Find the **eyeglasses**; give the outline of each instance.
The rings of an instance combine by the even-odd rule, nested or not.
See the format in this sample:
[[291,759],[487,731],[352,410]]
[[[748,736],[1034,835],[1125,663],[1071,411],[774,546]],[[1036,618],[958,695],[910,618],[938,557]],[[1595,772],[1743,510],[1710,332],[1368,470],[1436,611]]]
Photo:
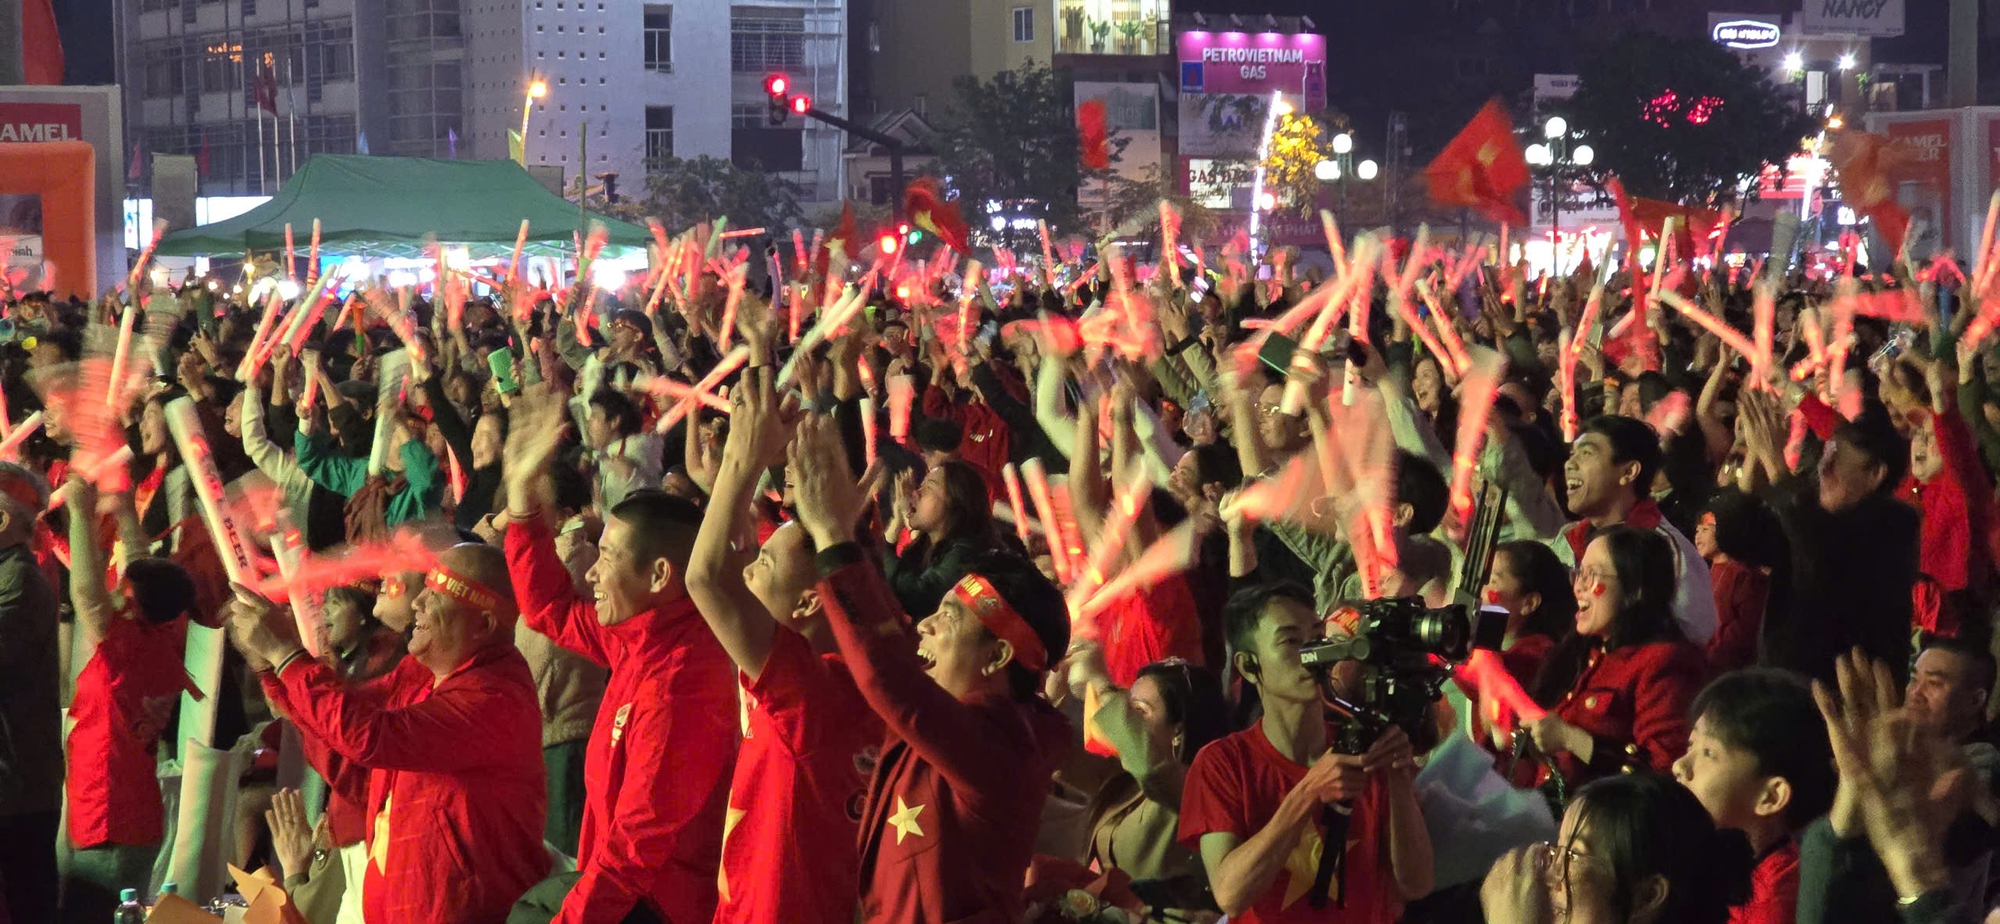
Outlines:
[[1580,861],[1586,865],[1593,863],[1602,863],[1604,859],[1580,851],[1571,846],[1544,841],[1532,845],[1530,849],[1532,858],[1552,886],[1566,885],[1574,865]]

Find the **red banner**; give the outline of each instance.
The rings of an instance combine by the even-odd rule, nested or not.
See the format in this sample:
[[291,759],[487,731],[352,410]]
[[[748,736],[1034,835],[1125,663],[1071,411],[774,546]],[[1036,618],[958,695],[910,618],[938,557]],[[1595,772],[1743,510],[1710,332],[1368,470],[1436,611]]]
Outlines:
[[57,104],[0,102],[0,143],[63,141],[83,141],[81,107],[77,104]]

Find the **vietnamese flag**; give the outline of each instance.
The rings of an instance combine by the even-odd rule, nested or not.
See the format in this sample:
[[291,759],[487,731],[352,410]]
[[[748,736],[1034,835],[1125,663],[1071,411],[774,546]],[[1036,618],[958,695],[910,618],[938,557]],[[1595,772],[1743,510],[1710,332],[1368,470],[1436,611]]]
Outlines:
[[840,222],[830,239],[826,241],[816,256],[814,269],[816,274],[824,278],[827,274],[833,253],[840,253],[843,261],[848,261],[853,257],[858,236],[853,209],[850,201],[844,201]]
[[1890,259],[1901,253],[1910,222],[1909,213],[1895,200],[1895,183],[1890,174],[1902,159],[1887,136],[1849,130],[1835,133],[1829,157],[1837,171],[1844,201],[1851,207],[1870,218],[1891,249]]
[[1107,169],[1110,164],[1110,153],[1104,100],[1091,98],[1078,106],[1077,117],[1082,165],[1091,170]]
[[1432,199],[1439,204],[1474,207],[1495,221],[1524,227],[1528,221],[1515,202],[1516,194],[1530,181],[1528,168],[1507,113],[1497,98],[1489,101],[1426,168],[1426,177]]
[[28,85],[62,85],[64,76],[65,58],[51,0],[23,0],[20,11],[23,82]]
[[905,213],[914,225],[937,236],[953,249],[967,256],[971,255],[969,247],[969,228],[963,219],[957,206],[945,199],[935,179],[930,177],[919,177],[908,185],[904,198]]

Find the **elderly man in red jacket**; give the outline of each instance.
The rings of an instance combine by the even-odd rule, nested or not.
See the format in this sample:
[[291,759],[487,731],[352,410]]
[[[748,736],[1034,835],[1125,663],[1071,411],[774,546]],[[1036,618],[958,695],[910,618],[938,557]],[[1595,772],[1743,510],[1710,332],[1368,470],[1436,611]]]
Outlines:
[[1053,771],[1071,751],[1070,723],[1038,695],[1044,671],[1067,649],[1067,612],[1061,594],[1025,560],[997,553],[979,560],[912,633],[882,575],[853,539],[866,499],[850,474],[831,419],[815,417],[805,420],[789,457],[800,521],[815,543],[823,576],[818,591],[840,650],[865,701],[887,726],[887,737],[860,822],[860,920],[888,924],[1019,921],[1022,887]]
[[546,794],[536,693],[527,663],[512,644],[517,613],[503,555],[491,547],[468,543],[442,553],[415,601],[409,654],[392,673],[364,687],[352,687],[331,668],[308,656],[294,635],[291,615],[240,586],[231,616],[231,636],[250,664],[260,671],[266,695],[300,728],[302,736],[369,770],[367,856],[363,886],[365,919],[402,924],[490,924],[504,920],[516,899],[547,872],[550,860],[542,844]]
[[584,757],[585,805],[579,844],[579,873],[554,924],[614,924],[651,915],[674,924],[708,922],[715,912],[725,809],[739,738],[734,670],[728,656],[686,594],[685,573],[702,515],[690,502],[656,492],[638,492],[610,510],[599,545],[599,560],[587,574],[595,600],[579,596],[559,556],[545,512],[553,493],[547,474],[562,422],[561,398],[530,392],[513,405],[505,471],[507,502],[506,558],[527,625],[612,672]]

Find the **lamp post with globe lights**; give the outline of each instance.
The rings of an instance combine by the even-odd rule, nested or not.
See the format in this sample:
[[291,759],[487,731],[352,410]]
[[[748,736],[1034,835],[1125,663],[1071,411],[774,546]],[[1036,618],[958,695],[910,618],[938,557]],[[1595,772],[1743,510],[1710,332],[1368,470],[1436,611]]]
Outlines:
[[1551,216],[1551,263],[1556,265],[1560,234],[1560,217],[1562,185],[1566,178],[1573,180],[1575,174],[1568,168],[1581,169],[1588,168],[1594,161],[1594,149],[1587,144],[1571,144],[1571,130],[1565,118],[1552,115],[1543,126],[1544,141],[1530,145],[1523,154],[1531,166],[1542,168],[1548,172]]
[[1314,168],[1315,178],[1323,182],[1337,183],[1339,193],[1339,214],[1341,219],[1345,221],[1346,185],[1350,176],[1361,182],[1372,182],[1379,173],[1379,165],[1373,159],[1365,159],[1356,164],[1353,155],[1353,137],[1351,132],[1341,132],[1331,138],[1331,146],[1335,155],[1333,159],[1319,161]]

